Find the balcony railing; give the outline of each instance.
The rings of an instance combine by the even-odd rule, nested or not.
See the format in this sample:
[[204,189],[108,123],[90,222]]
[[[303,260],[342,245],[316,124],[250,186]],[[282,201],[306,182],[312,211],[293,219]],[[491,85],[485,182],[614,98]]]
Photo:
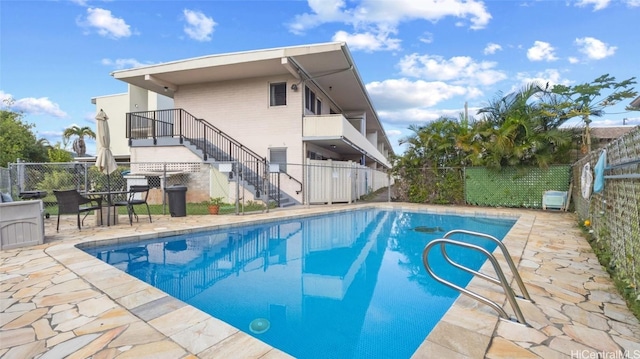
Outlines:
[[352,145],[353,147],[358,149],[361,153],[373,158],[378,162],[390,167],[389,163],[385,156],[379,151],[376,145],[372,143],[342,115],[337,114],[335,115],[327,115],[305,116],[303,120],[303,136],[308,139],[315,137],[324,139],[329,138],[341,138]]

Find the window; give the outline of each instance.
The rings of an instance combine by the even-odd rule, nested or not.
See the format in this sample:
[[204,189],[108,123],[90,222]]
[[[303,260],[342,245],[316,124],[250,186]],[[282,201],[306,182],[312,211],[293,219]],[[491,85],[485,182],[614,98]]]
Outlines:
[[270,106],[281,106],[286,105],[286,83],[274,83],[270,85]]
[[316,103],[316,96],[314,92],[308,87],[305,87],[305,108],[311,112],[312,113],[316,114],[316,107],[315,109]]
[[318,98],[316,105],[316,110],[315,114],[319,115],[322,114],[322,103]]
[[279,166],[279,171],[282,172],[286,173],[286,167],[287,161],[286,148],[271,148],[269,149],[270,155],[270,163],[273,164],[278,164]]

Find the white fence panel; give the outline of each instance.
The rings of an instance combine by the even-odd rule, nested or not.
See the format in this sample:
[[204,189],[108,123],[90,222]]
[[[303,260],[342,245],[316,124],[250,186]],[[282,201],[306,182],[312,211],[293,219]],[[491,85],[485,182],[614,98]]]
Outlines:
[[309,203],[323,203],[346,202],[350,203],[356,199],[355,164],[350,161],[314,160],[308,160],[307,179],[308,197]]
[[308,202],[312,204],[321,203],[352,202],[367,194],[389,185],[388,180],[388,176],[385,172],[374,170],[351,161],[315,160],[308,160],[307,171],[307,180]]

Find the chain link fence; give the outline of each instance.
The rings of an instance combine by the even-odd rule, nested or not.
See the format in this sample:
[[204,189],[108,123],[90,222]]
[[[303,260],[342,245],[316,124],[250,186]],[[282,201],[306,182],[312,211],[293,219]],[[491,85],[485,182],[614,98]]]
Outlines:
[[[152,214],[169,214],[170,205],[164,189],[182,186],[186,187],[186,210],[188,215],[209,214],[208,208],[211,197],[228,198],[230,185],[225,176],[212,176],[211,165],[199,163],[131,163],[119,162],[116,170],[107,175],[101,172],[93,163],[76,162],[74,163],[21,163],[11,164],[2,177],[8,184],[8,190],[14,198],[39,198],[43,200],[46,213],[57,214],[57,202],[53,191],[74,189],[81,193],[96,192],[127,192],[132,185],[146,185],[150,187],[148,201]],[[237,197],[231,196],[232,203],[222,203],[220,214],[236,214],[240,209],[251,211],[267,209],[264,203],[254,202],[245,203],[238,201],[239,209],[234,202]],[[125,200],[126,194],[115,194],[112,201]],[[34,192],[41,192],[41,197],[29,196]],[[126,214],[126,208],[121,208],[122,214]]]
[[598,243],[606,245],[611,255],[610,267],[614,269],[627,283],[629,290],[633,290],[636,297],[640,295],[640,127],[634,131],[608,144],[604,149],[606,153],[606,165],[604,173],[604,187],[601,193],[591,193],[591,186],[587,192],[588,196],[584,197],[582,193],[583,186],[582,175],[585,166],[588,162],[592,170],[595,166],[602,153],[603,149],[593,151],[573,165],[573,182],[572,199],[577,213],[581,221],[589,220],[593,235]]
[[[2,191],[11,193],[14,198],[31,199],[43,199],[46,214],[57,214],[57,202],[53,191],[74,189],[81,193],[98,192],[126,192],[133,185],[148,185],[150,189],[148,199],[152,214],[170,214],[172,191],[178,187],[185,187],[186,215],[209,215],[211,202],[222,202],[218,214],[238,214],[242,212],[267,211],[273,207],[307,204],[336,203],[352,203],[381,188],[390,186],[391,180],[387,174],[351,162],[319,161],[306,165],[290,163],[274,167],[272,172],[264,174],[259,188],[255,188],[243,180],[240,165],[234,162],[200,163],[133,163],[119,162],[116,170],[107,175],[103,173],[91,162],[57,163],[15,163],[0,172],[0,187]],[[125,193],[111,196],[113,201],[124,200]],[[306,189],[302,179],[303,175],[307,178]],[[126,208],[120,208],[121,214],[126,214]],[[288,173],[281,172],[279,168],[288,169]]]
[[0,192],[5,193],[10,193],[11,191],[10,179],[9,170],[8,168],[0,167]]

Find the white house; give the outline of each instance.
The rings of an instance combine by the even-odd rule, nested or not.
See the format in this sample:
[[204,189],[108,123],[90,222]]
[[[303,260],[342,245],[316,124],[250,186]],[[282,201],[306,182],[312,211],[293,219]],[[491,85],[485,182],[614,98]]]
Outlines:
[[[110,148],[117,160],[129,161],[130,157],[130,149],[126,132],[126,113],[133,112],[140,110],[155,110],[170,109],[174,107],[173,99],[169,97],[137,87],[129,84],[127,93],[116,94],[103,96],[98,96],[91,99],[91,103],[95,105],[97,110],[104,109],[109,117],[110,137]],[[97,133],[98,136],[102,134]]]
[[[109,115],[111,128],[123,125],[113,137],[127,138],[132,162],[164,161],[173,162],[234,163],[233,171],[259,192],[270,169],[284,175],[278,178],[278,189],[298,203],[326,202],[319,193],[319,181],[313,177],[326,175],[314,170],[312,166],[338,162],[351,163],[378,173],[390,167],[389,157],[393,150],[345,43],[327,43],[212,55],[112,72],[113,78],[129,83],[129,94],[122,95],[127,103],[109,105],[110,97],[96,98],[96,107],[105,109]],[[170,101],[151,100],[150,93],[173,99],[174,109],[166,109]],[[351,171],[329,171],[333,179],[352,176]],[[367,190],[380,188],[379,181],[368,178]],[[272,193],[275,181],[271,180],[266,191]],[[324,183],[324,187],[335,187],[330,179]]]

